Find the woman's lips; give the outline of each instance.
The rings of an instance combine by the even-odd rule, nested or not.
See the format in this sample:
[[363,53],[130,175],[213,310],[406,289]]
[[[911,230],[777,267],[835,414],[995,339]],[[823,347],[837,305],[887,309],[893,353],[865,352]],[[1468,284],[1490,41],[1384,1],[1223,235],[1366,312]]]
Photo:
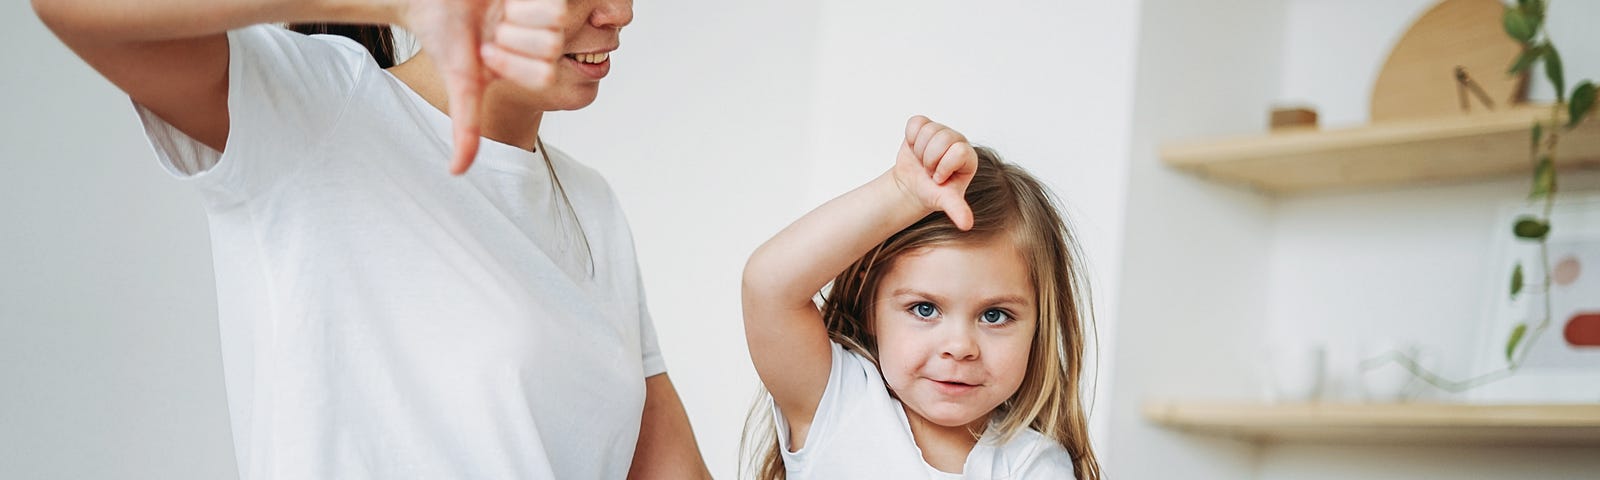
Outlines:
[[610,66],[609,56],[611,52],[600,52],[598,53],[577,53],[564,55],[563,60],[568,63],[576,70],[585,76],[595,80],[603,78],[608,74]]

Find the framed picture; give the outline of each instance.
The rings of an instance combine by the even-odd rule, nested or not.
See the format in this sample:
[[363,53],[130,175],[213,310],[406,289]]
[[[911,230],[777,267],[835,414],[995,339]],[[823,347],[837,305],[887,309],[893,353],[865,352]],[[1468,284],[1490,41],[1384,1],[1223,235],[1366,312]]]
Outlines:
[[[1559,197],[1551,211],[1547,248],[1541,252],[1538,242],[1514,238],[1510,228],[1520,216],[1535,214],[1542,205],[1517,205],[1504,208],[1494,236],[1491,272],[1499,272],[1485,296],[1490,299],[1481,336],[1476,372],[1490,372],[1503,369],[1516,360],[1520,367],[1509,377],[1469,391],[1469,400],[1485,403],[1600,403],[1600,195],[1570,198]],[[1519,294],[1512,296],[1513,272],[1521,264],[1523,287]],[[1514,346],[1512,338],[1519,325],[1526,325]],[[1550,267],[1548,285],[1545,281],[1546,258]]]

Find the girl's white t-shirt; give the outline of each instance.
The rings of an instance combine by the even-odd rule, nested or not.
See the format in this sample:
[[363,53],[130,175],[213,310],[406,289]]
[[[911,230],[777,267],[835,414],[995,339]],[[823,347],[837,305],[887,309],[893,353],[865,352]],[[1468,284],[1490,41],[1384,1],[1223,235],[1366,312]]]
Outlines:
[[891,396],[876,365],[865,357],[831,341],[832,361],[828,382],[808,430],[804,446],[795,452],[789,443],[787,421],[774,402],[771,406],[788,480],[823,479],[934,479],[962,478],[972,480],[1033,479],[1074,479],[1070,454],[1057,442],[1031,429],[1020,432],[1001,445],[996,429],[987,430],[966,458],[962,473],[942,472],[928,465],[915,442],[902,404]]
[[612,191],[597,173],[551,148],[547,152],[571,206],[555,190],[541,155],[485,139],[475,166],[463,178],[448,175],[450,120],[377,65],[363,48],[342,37],[300,35],[275,26],[260,25],[229,32],[229,136],[224,154],[195,142],[143,107],[135,106],[163,165],[200,191],[210,220],[226,388],[241,479],[621,479],[627,474],[639,433],[647,377],[665,372],[643,294],[630,231]]

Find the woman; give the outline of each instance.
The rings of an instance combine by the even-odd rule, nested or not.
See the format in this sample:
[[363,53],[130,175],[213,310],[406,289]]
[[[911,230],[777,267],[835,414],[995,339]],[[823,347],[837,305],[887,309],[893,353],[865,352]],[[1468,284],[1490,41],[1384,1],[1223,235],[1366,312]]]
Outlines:
[[[580,108],[593,102],[622,28],[632,20],[631,0],[571,0],[565,6],[542,0],[468,1],[434,0],[292,0],[95,2],[90,0],[34,0],[35,11],[68,46],[131,97],[164,167],[200,191],[211,222],[226,384],[241,478],[681,478],[708,477],[681,404],[665,372],[645,304],[628,227],[608,187],[596,173],[538,141],[542,112]],[[380,68],[382,54],[341,37],[301,35],[264,22],[399,24],[416,34],[423,51],[398,67]]]

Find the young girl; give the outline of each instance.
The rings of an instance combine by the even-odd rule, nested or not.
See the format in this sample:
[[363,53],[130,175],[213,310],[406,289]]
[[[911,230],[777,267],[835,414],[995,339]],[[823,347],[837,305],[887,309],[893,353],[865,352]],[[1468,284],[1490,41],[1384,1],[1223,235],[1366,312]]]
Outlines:
[[[1074,241],[1044,186],[1019,167],[1002,163],[992,151],[973,147],[956,131],[920,116],[910,119],[894,168],[870,182],[821,206],[782,231],[753,253],[744,273],[743,300],[748,345],[757,371],[770,394],[773,427],[746,433],[768,437],[750,459],[758,479],[942,479],[1099,478],[1099,469],[1086,435],[1086,419],[1078,391],[1088,295]],[[811,298],[832,280],[820,311]]]

